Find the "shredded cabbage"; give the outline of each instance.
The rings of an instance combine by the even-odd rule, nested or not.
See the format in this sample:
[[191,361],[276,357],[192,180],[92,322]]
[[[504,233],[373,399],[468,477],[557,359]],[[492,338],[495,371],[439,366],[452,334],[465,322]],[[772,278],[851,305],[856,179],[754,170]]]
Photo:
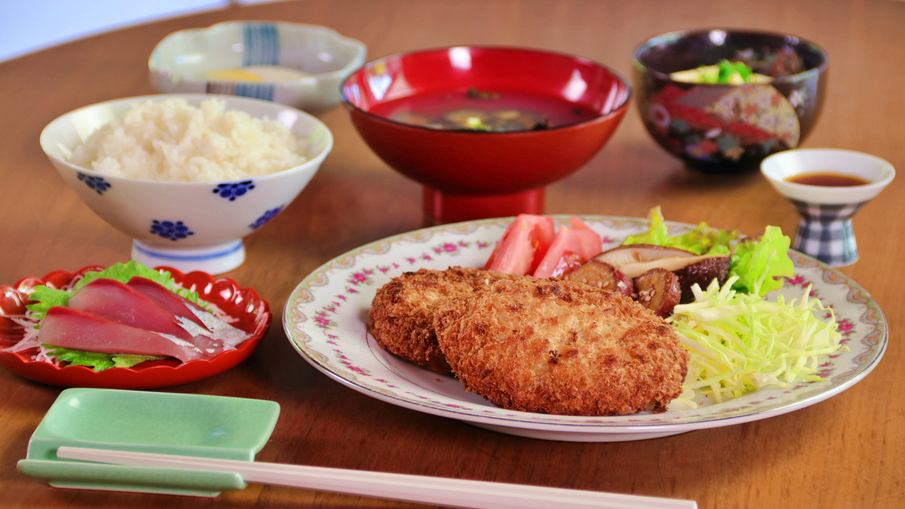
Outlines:
[[[698,285],[694,285],[695,302],[676,306],[673,315],[667,319],[678,333],[680,341],[689,353],[688,374],[681,399],[690,401],[696,393],[706,394],[716,402],[737,397],[762,387],[786,387],[796,381],[823,381],[818,373],[821,357],[839,349],[841,336],[832,309],[824,307],[818,300],[809,298],[810,286],[806,288],[800,301],[793,300],[787,304],[781,294],[774,303],[764,299],[757,293],[740,293],[732,289],[737,277],[731,277],[722,287],[714,280],[704,292]],[[817,312],[829,313],[830,319],[825,322],[816,317]]]

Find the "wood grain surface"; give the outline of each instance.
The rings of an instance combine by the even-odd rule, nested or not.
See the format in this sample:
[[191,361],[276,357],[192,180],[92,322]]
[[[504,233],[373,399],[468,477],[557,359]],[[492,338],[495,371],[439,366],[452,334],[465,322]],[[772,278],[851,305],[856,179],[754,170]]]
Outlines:
[[[330,259],[365,243],[424,226],[419,185],[392,171],[371,152],[357,134],[341,106],[322,115],[335,137],[335,148],[309,186],[281,215],[246,239],[247,262],[226,275],[268,298],[276,320],[257,351],[238,367],[209,379],[165,390],[275,400],[282,406],[280,421],[258,460],[695,499],[701,508],[905,508],[905,361],[901,342],[905,316],[902,288],[905,241],[905,184],[900,177],[854,218],[861,260],[841,270],[861,284],[883,308],[890,327],[889,347],[880,365],[858,385],[824,402],[776,418],[644,441],[616,443],[568,443],[515,437],[390,405],[352,391],[319,373],[295,352],[283,334],[280,316],[289,293],[306,275]],[[128,260],[131,240],[94,215],[63,182],[39,147],[39,132],[53,119],[75,108],[110,99],[150,94],[147,61],[154,44],[171,32],[231,20],[280,20],[326,25],[367,44],[369,59],[415,49],[460,44],[518,45],[578,54],[610,65],[630,77],[633,49],[648,38],[664,32],[688,28],[739,27],[788,32],[820,43],[830,54],[828,101],[816,128],[802,146],[844,148],[875,154],[905,169],[905,29],[905,2],[800,0],[723,1],[587,0],[307,0],[251,5],[152,23],[80,40],[0,64],[0,283],[11,284],[22,277]],[[652,142],[633,107],[606,148],[582,169],[547,189],[547,213],[644,217],[652,206],[661,205],[668,220],[731,227],[756,236],[769,224],[793,233],[799,216],[757,173],[717,177],[691,171]],[[212,499],[54,489],[16,471],[16,462],[26,456],[27,440],[61,390],[0,371],[0,507],[258,508],[299,507],[415,507],[410,504],[254,484]]]

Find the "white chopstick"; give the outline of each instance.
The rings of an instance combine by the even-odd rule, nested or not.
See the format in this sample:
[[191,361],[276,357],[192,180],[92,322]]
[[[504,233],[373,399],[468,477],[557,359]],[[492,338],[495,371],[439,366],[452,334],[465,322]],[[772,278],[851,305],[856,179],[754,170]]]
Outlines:
[[269,484],[412,502],[465,508],[488,509],[519,507],[525,509],[544,509],[552,507],[559,509],[585,508],[614,509],[697,509],[695,501],[523,485],[341,469],[159,454],[61,446],[56,454],[60,458],[132,466],[150,466],[237,473],[247,482]]

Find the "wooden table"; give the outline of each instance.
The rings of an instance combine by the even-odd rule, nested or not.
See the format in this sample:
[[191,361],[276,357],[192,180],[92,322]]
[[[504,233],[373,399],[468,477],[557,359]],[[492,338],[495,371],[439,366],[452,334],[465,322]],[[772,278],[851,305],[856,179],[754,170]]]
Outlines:
[[[335,148],[304,193],[268,226],[247,238],[248,261],[227,276],[258,290],[275,312],[275,322],[257,351],[240,366],[209,379],[165,390],[276,400],[282,407],[280,421],[258,460],[695,499],[701,508],[778,507],[892,507],[905,505],[905,360],[900,342],[905,321],[901,285],[905,229],[905,184],[899,179],[854,218],[861,260],[841,270],[864,286],[884,309],[892,335],[881,364],[862,382],[827,401],[779,417],[645,441],[614,443],[568,443],[515,437],[390,405],[347,389],[315,370],[293,350],[283,334],[279,315],[293,287],[323,262],[365,243],[423,226],[419,186],[387,168],[360,140],[340,106],[322,117],[335,135]],[[104,100],[152,93],[147,77],[147,58],[155,44],[169,32],[231,20],[284,20],[326,25],[368,44],[370,59],[411,49],[459,44],[523,45],[583,55],[630,75],[632,50],[649,36],[678,29],[724,26],[786,31],[819,42],[829,53],[832,67],[827,103],[816,130],[803,146],[852,149],[875,154],[905,169],[905,93],[905,1],[640,1],[420,0],[310,0],[238,7],[145,25],[85,39],[0,64],[0,219],[0,282],[9,284],[25,276],[128,260],[131,240],[95,216],[62,181],[38,146],[39,132],[54,118],[75,108]],[[769,224],[794,233],[798,214],[758,173],[735,176],[709,176],[690,171],[654,144],[632,110],[606,148],[585,167],[547,190],[547,213],[645,216],[652,206],[661,205],[668,220],[733,227],[757,235]],[[53,489],[16,471],[16,461],[25,457],[28,438],[60,391],[0,370],[0,494],[0,505],[11,507],[403,507],[387,501],[259,485],[211,499]]]

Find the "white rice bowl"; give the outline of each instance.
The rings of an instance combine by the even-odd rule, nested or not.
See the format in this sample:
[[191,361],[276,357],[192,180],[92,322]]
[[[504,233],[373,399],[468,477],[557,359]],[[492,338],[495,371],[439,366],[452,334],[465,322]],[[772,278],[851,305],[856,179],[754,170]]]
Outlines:
[[196,108],[182,98],[169,98],[162,101],[147,100],[133,105],[122,118],[113,120],[98,129],[73,151],[70,163],[104,174],[136,179],[185,182],[211,182],[263,176],[289,169],[305,163],[303,142],[296,138],[284,124],[276,120],[255,118],[242,111],[227,110],[225,100],[213,98],[202,101]]
[[[216,275],[240,266],[245,256],[242,238],[262,228],[289,206],[313,177],[333,147],[333,137],[328,127],[314,116],[282,104],[251,98],[202,94],[171,94],[117,99],[72,110],[49,123],[41,133],[40,145],[63,179],[90,209],[112,226],[132,238],[132,258],[152,267],[164,265],[185,272],[198,270]],[[143,115],[135,121],[127,120],[127,113],[137,105],[165,102],[174,98],[198,109],[198,120],[184,121],[175,113],[183,107],[156,108],[154,121]],[[111,165],[118,171],[129,171],[130,175],[103,173],[94,167],[92,151],[104,153],[97,165]],[[203,103],[212,99],[212,111],[222,111],[224,102],[226,115],[216,122],[205,120]],[[243,113],[245,121],[230,122],[231,112]],[[282,127],[264,127],[278,122]]]

